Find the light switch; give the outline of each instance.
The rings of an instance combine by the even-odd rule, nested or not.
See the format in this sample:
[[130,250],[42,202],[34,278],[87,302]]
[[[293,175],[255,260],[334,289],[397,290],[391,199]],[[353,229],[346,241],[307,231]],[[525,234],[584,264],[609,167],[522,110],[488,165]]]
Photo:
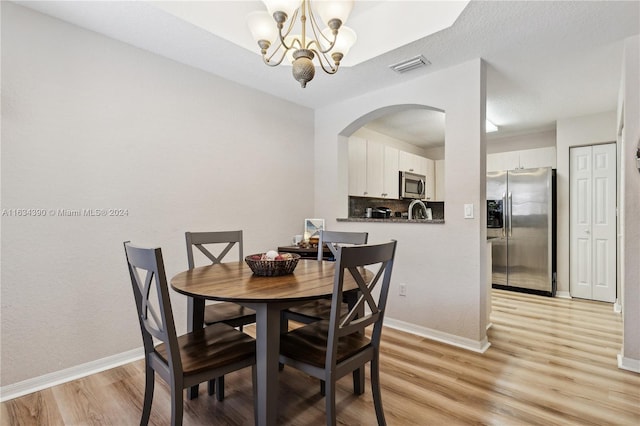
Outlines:
[[473,208],[473,204],[465,204],[464,207],[464,218],[466,219],[470,219],[474,217]]

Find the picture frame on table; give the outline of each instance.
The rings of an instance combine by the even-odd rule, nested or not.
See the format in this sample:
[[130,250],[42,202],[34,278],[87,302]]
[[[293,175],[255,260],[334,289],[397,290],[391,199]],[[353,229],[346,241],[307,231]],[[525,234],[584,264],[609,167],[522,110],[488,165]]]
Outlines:
[[319,237],[320,231],[324,229],[325,224],[324,219],[318,218],[306,218],[304,224],[304,240],[307,241],[313,237]]

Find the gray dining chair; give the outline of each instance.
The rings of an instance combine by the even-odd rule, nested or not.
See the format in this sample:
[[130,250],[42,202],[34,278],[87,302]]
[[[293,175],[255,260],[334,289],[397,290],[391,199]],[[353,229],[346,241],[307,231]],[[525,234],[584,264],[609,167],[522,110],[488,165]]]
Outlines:
[[[124,247],[140,325],[145,355],[145,391],[140,424],[147,425],[151,414],[156,372],[168,384],[171,392],[171,425],[181,425],[183,417],[183,390],[200,383],[248,367],[252,367],[252,380],[255,394],[256,368],[255,339],[227,324],[219,323],[177,337],[162,255],[160,248],[146,248],[136,247],[125,241]],[[154,345],[154,339],[159,341],[158,345]]]
[[[362,367],[370,362],[371,387],[378,425],[386,425],[382,404],[379,373],[379,350],[384,316],[396,249],[396,241],[382,244],[345,247],[340,248],[337,254],[331,312],[329,320],[321,320],[298,328],[281,335],[279,362],[298,369],[325,382],[326,394],[326,425],[336,425],[336,381],[345,375]],[[344,294],[344,281],[349,275],[355,280],[360,294],[356,303],[346,315],[342,315],[340,307]],[[376,270],[374,278],[368,282],[363,278],[363,271],[365,267]],[[369,337],[361,331],[369,326],[372,330]],[[378,295],[374,290],[379,289]]]
[[[287,331],[289,327],[288,323],[289,319],[304,324],[308,324],[325,319],[329,319],[331,310],[331,298],[314,300],[298,306],[294,306],[283,311],[281,328],[283,332]],[[336,259],[339,248],[344,246],[368,244],[368,232],[332,231],[321,230],[319,234],[318,252],[317,257],[318,261],[324,260],[323,247],[326,244],[332,254],[334,259]],[[364,390],[364,375],[359,373],[354,373],[353,379],[354,383],[354,393],[361,394]],[[349,303],[357,296],[356,292],[351,292],[345,296],[344,302],[341,306],[341,312],[346,313]],[[320,387],[320,391],[321,395],[325,396],[325,383],[321,380]]]
[[[319,238],[317,260],[323,261],[323,245],[326,244],[335,258],[337,258],[337,253],[340,247],[348,245],[360,245],[367,244],[368,240],[368,232],[324,231],[320,231]],[[285,319],[307,324],[324,319],[328,319],[331,307],[331,301],[328,299],[319,299],[297,306],[292,307],[284,311]]]
[[[187,252],[188,268],[192,269],[196,267],[194,252],[194,247],[208,259],[211,264],[220,264],[228,253],[237,245],[238,251],[238,259],[243,262],[243,233],[241,229],[237,231],[200,232],[185,232]],[[204,313],[204,326],[209,326],[220,323],[224,323],[238,328],[242,331],[244,325],[255,323],[256,315],[254,310],[231,302],[220,302],[206,305]],[[220,377],[215,381],[209,381],[208,386],[209,395],[216,394],[216,398],[221,402],[224,398],[224,377]],[[193,299],[188,298],[188,315],[189,329],[193,329]],[[213,255],[214,248],[218,255]]]

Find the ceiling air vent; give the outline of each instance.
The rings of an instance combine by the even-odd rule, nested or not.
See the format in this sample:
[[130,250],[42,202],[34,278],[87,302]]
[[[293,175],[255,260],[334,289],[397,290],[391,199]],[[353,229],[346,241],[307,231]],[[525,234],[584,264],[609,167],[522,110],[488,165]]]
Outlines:
[[420,55],[400,62],[389,66],[394,71],[400,73],[404,73],[414,69],[429,65],[430,63],[424,56]]

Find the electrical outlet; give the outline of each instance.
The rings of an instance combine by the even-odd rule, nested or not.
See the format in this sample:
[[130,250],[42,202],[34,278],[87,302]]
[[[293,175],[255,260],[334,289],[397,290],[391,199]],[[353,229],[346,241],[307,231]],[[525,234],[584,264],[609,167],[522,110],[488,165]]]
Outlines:
[[403,283],[399,285],[399,295],[402,296],[406,296],[406,285],[407,284]]

